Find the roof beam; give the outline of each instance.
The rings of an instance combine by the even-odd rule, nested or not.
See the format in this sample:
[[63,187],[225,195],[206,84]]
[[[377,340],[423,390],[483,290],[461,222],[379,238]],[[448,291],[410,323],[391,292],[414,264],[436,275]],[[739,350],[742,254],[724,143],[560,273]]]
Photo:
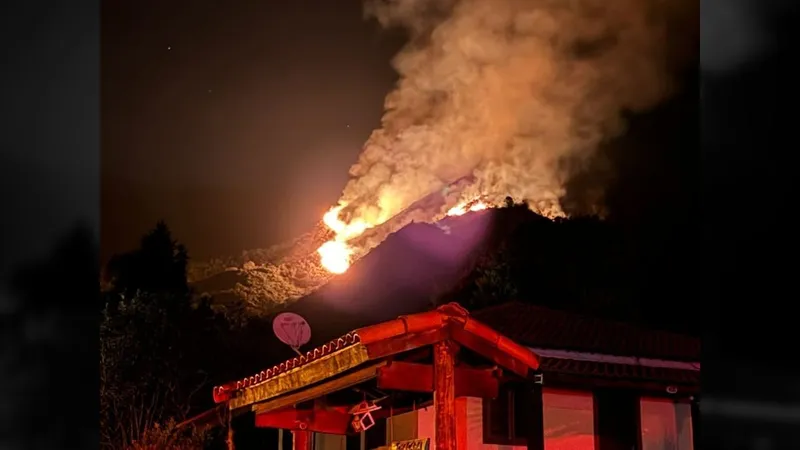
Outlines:
[[[414,392],[432,393],[434,389],[434,369],[432,365],[394,361],[378,370],[378,388],[383,389]],[[476,369],[464,367],[455,367],[455,396],[460,397],[497,398],[499,384],[498,379],[499,371],[492,369]]]

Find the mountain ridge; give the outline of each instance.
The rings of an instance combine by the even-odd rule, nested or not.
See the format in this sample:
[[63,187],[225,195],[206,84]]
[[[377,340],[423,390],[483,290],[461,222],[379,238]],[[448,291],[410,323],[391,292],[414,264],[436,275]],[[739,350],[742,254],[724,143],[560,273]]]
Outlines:
[[[318,255],[308,252],[329,238],[331,234],[318,230],[294,241],[306,247],[303,251],[286,244],[282,249],[256,250],[242,253],[240,259],[230,258],[230,265],[218,264],[217,272],[203,277],[196,277],[200,271],[195,270],[191,285],[197,293],[210,295],[218,305],[233,309],[244,309],[251,315],[266,315],[288,308],[305,308],[315,300],[324,304],[332,302],[342,304],[342,295],[361,296],[352,290],[364,289],[370,292],[374,291],[365,280],[371,276],[390,281],[383,289],[392,289],[401,292],[414,292],[415,302],[429,302],[431,297],[448,290],[469,273],[479,256],[499,245],[498,238],[514,228],[516,223],[532,220],[550,221],[522,207],[512,208],[501,208],[472,212],[456,217],[447,217],[435,223],[413,221],[392,233],[388,233],[381,243],[358,260],[343,274],[334,276],[319,266]],[[412,284],[421,282],[425,288],[414,288]],[[398,314],[405,313],[403,308],[398,308]]]

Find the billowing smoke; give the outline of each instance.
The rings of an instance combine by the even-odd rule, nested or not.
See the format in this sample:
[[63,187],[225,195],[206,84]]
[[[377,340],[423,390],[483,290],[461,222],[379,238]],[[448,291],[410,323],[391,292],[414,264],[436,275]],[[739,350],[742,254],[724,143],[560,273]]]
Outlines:
[[357,163],[350,170],[351,178],[340,200],[348,205],[342,216],[347,221],[358,219],[370,224],[382,223],[421,198],[447,186],[455,180],[471,175],[475,182],[455,196],[449,194],[447,208],[466,198],[482,195],[499,204],[506,196],[527,200],[533,209],[549,216],[560,215],[565,183],[604,141],[624,131],[623,111],[639,112],[653,107],[668,97],[675,88],[673,75],[675,36],[696,34],[698,0],[368,0],[365,11],[386,27],[404,27],[411,39],[392,62],[400,76],[397,88],[386,97],[382,127],[371,134]]

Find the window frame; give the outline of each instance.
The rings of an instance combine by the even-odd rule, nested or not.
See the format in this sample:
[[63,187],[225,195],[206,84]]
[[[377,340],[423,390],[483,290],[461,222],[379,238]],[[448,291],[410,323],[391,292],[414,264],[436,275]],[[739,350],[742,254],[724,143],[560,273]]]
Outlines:
[[695,427],[696,425],[695,410],[692,397],[676,396],[661,393],[643,392],[639,394],[638,407],[639,411],[637,424],[639,449],[644,449],[644,431],[642,427],[642,402],[648,400],[656,402],[670,403],[673,407],[673,415],[676,404],[683,404],[689,406],[689,417],[691,429],[691,434],[690,439],[693,450],[697,449],[696,431]]
[[[500,436],[492,433],[492,399],[482,399],[482,415],[483,443],[491,445],[516,446],[527,446],[527,437],[516,436],[514,428],[515,399],[523,385],[512,385],[510,390],[507,385],[500,388],[498,395],[510,395],[506,412],[507,430],[507,436]],[[641,419],[641,404],[643,400],[665,401],[675,404],[692,404],[692,397],[671,395],[661,392],[655,392],[651,390],[635,390],[637,401],[637,419],[634,425],[636,430],[640,450],[642,446],[643,433]],[[579,386],[567,385],[545,386],[542,393],[590,394],[592,398],[593,406],[592,414],[593,420],[593,431],[596,439],[598,435],[597,424],[598,413],[597,408],[597,402],[594,389]],[[690,418],[692,425],[692,442],[696,449],[695,411],[690,409]]]
[[[527,446],[527,437],[521,436],[516,436],[514,415],[515,411],[515,398],[523,387],[522,385],[518,385],[511,389],[507,389],[507,386],[501,386],[498,395],[509,394],[508,408],[506,412],[507,430],[507,436],[499,436],[491,432],[492,426],[491,420],[492,414],[492,399],[483,399],[482,404],[482,415],[483,443],[490,445],[515,446]],[[594,392],[590,389],[568,386],[545,386],[542,392],[543,394],[554,393],[589,395],[592,399],[593,435],[597,437],[597,431],[595,425],[596,408],[594,407],[595,401],[594,396]]]
[[515,398],[519,392],[519,386],[514,386],[518,389],[503,389],[507,386],[503,386],[498,390],[498,395],[508,395],[507,409],[505,415],[507,426],[507,436],[500,436],[492,433],[492,425],[491,421],[492,415],[492,399],[483,399],[482,408],[483,442],[485,444],[512,446],[527,446],[527,438],[516,436],[514,428]]

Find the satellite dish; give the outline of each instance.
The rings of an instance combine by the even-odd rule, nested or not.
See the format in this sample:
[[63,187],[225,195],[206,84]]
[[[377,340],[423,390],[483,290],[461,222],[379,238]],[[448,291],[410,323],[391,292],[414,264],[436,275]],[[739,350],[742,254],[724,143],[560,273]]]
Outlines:
[[285,312],[277,315],[273,321],[273,331],[278,339],[290,347],[296,352],[300,354],[299,348],[309,342],[311,337],[311,330],[309,325],[303,317],[297,314],[289,312]]

